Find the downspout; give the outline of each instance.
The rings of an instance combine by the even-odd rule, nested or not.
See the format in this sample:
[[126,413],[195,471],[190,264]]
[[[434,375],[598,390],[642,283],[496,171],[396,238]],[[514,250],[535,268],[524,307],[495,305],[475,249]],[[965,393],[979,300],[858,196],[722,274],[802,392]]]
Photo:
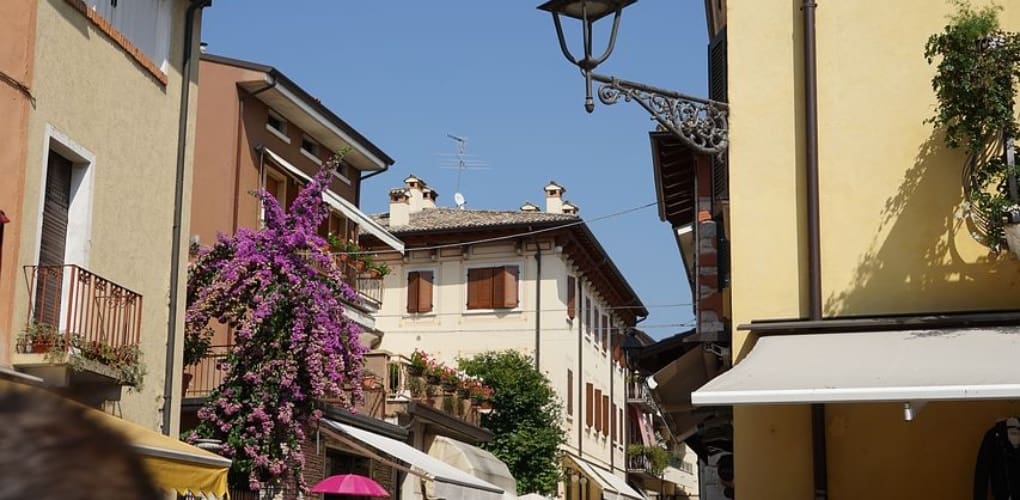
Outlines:
[[[614,383],[615,375],[612,343],[613,345],[612,336],[613,329],[609,327],[609,346],[607,346],[608,354],[607,356],[610,374],[609,380],[610,410],[611,414],[608,424],[612,425],[617,418],[616,411],[614,407]],[[610,471],[613,472],[615,468],[615,440],[616,429],[614,428],[609,432],[610,440],[610,451],[609,455],[610,461]],[[602,328],[608,328],[604,324]],[[611,314],[608,318],[612,319]]]
[[583,311],[584,301],[582,281],[582,275],[578,273],[575,283],[575,315],[577,319],[578,330],[578,341],[577,350],[578,354],[577,377],[578,410],[577,414],[578,454],[579,458],[583,456],[583,439],[584,423],[582,419],[586,418],[584,402],[586,397],[584,390],[583,351],[583,330],[584,326],[583,321]]
[[535,257],[536,263],[536,280],[535,293],[536,297],[535,312],[535,369],[541,372],[540,362],[541,348],[541,291],[542,269],[542,255],[540,242],[535,241],[536,249]]
[[[818,160],[818,126],[816,33],[815,12],[817,5],[814,0],[804,0],[802,9],[803,15],[803,64],[804,80],[806,187],[808,244],[809,316],[812,321],[822,320],[821,292]],[[814,495],[815,500],[826,500],[828,496],[827,473],[827,447],[825,431],[826,414],[824,404],[816,404],[811,405],[811,422]]]
[[167,345],[162,412],[162,433],[170,435],[171,414],[173,394],[175,347],[177,332],[178,291],[179,285],[181,233],[186,155],[186,145],[190,97],[190,89],[193,71],[192,58],[195,21],[195,14],[212,4],[212,0],[192,0],[185,13],[184,44],[182,61],[181,80],[182,84],[179,115],[177,161],[175,179],[174,208],[172,234],[167,337]]

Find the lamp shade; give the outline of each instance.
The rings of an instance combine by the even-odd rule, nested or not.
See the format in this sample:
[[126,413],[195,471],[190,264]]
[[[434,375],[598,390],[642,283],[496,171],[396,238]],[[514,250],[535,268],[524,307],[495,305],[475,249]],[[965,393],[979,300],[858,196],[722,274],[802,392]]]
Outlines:
[[537,7],[538,9],[558,14],[577,19],[583,19],[582,11],[582,7],[586,7],[588,20],[593,22],[628,6],[636,2],[638,0],[550,0]]

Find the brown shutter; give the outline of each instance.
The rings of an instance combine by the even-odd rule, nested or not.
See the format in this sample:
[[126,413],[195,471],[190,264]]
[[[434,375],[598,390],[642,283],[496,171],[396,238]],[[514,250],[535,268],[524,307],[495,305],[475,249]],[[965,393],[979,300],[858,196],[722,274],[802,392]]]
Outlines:
[[594,397],[593,390],[593,383],[587,383],[586,386],[585,398],[586,416],[586,424],[589,428],[593,426],[593,401]]
[[575,319],[576,313],[576,279],[572,276],[567,276],[567,317],[572,320]]
[[595,425],[594,425],[596,432],[601,432],[603,424],[602,417],[603,414],[602,409],[602,392],[599,388],[595,390],[594,401]]
[[611,424],[610,426],[612,430],[612,440],[615,441],[618,439],[617,428],[617,409],[615,403],[611,404],[610,420]]
[[493,268],[477,268],[468,270],[468,292],[467,309],[489,309],[493,308],[492,298],[493,296]]
[[285,208],[289,210],[292,205],[296,199],[299,193],[301,187],[296,181],[292,179],[288,179],[286,186],[286,199]]
[[592,320],[591,301],[589,296],[584,296],[583,299],[584,315],[585,333],[590,336],[592,333]]
[[621,407],[618,411],[618,420],[617,420],[619,428],[619,438],[621,441],[625,440],[624,425],[624,413]]
[[428,313],[433,311],[433,298],[434,276],[433,271],[419,271],[418,290],[418,313]]
[[602,431],[605,436],[609,436],[609,413],[610,409],[609,396],[604,394],[602,397],[602,420],[603,422]]
[[[38,264],[42,266],[60,266],[64,265],[70,199],[72,162],[51,151],[48,158],[44,205]],[[48,270],[38,269],[34,321],[56,327],[59,322],[63,272],[61,268],[55,267]]]
[[602,344],[605,349],[609,350],[609,333],[608,316],[602,315],[601,326]]
[[502,293],[494,293],[493,304],[500,304],[496,307],[509,308],[515,308],[519,305],[518,293],[519,268],[515,266],[507,266],[496,269],[501,278],[501,283]]
[[574,414],[573,409],[573,375],[572,371],[568,369],[567,372],[567,414],[572,416]]
[[415,313],[419,312],[419,295],[421,276],[420,272],[414,271],[416,272],[409,272],[407,282],[407,313]]

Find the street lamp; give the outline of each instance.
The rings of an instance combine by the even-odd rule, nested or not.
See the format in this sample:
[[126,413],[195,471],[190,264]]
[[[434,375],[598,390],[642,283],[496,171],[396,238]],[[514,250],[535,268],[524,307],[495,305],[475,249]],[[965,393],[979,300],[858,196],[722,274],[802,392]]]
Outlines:
[[[623,9],[633,4],[638,0],[550,0],[537,7],[552,14],[561,50],[566,59],[580,69],[586,80],[585,110],[591,113],[595,109],[592,94],[592,80],[602,83],[598,91],[599,100],[606,105],[614,104],[622,98],[626,101],[635,101],[648,111],[659,124],[695,150],[707,154],[719,154],[726,150],[728,143],[728,104],[690,96],[677,92],[595,73],[594,69],[610,56],[614,48]],[[578,20],[582,23],[584,56],[579,59],[572,55],[566,43],[560,19],[561,15]],[[605,50],[599,57],[593,57],[592,44],[594,23],[610,15],[614,17],[609,40]]]

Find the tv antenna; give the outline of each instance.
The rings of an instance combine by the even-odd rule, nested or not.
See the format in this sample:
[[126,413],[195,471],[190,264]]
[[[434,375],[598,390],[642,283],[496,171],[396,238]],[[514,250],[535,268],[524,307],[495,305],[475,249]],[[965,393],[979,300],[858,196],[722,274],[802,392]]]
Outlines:
[[468,170],[488,170],[488,165],[486,162],[479,160],[476,155],[466,153],[467,145],[467,138],[447,133],[447,137],[451,139],[457,143],[457,153],[443,153],[439,155],[442,157],[442,168],[449,169],[457,169],[457,175],[456,191],[454,195],[454,200],[458,208],[463,209],[466,203],[465,198],[461,191],[461,183],[463,173]]

